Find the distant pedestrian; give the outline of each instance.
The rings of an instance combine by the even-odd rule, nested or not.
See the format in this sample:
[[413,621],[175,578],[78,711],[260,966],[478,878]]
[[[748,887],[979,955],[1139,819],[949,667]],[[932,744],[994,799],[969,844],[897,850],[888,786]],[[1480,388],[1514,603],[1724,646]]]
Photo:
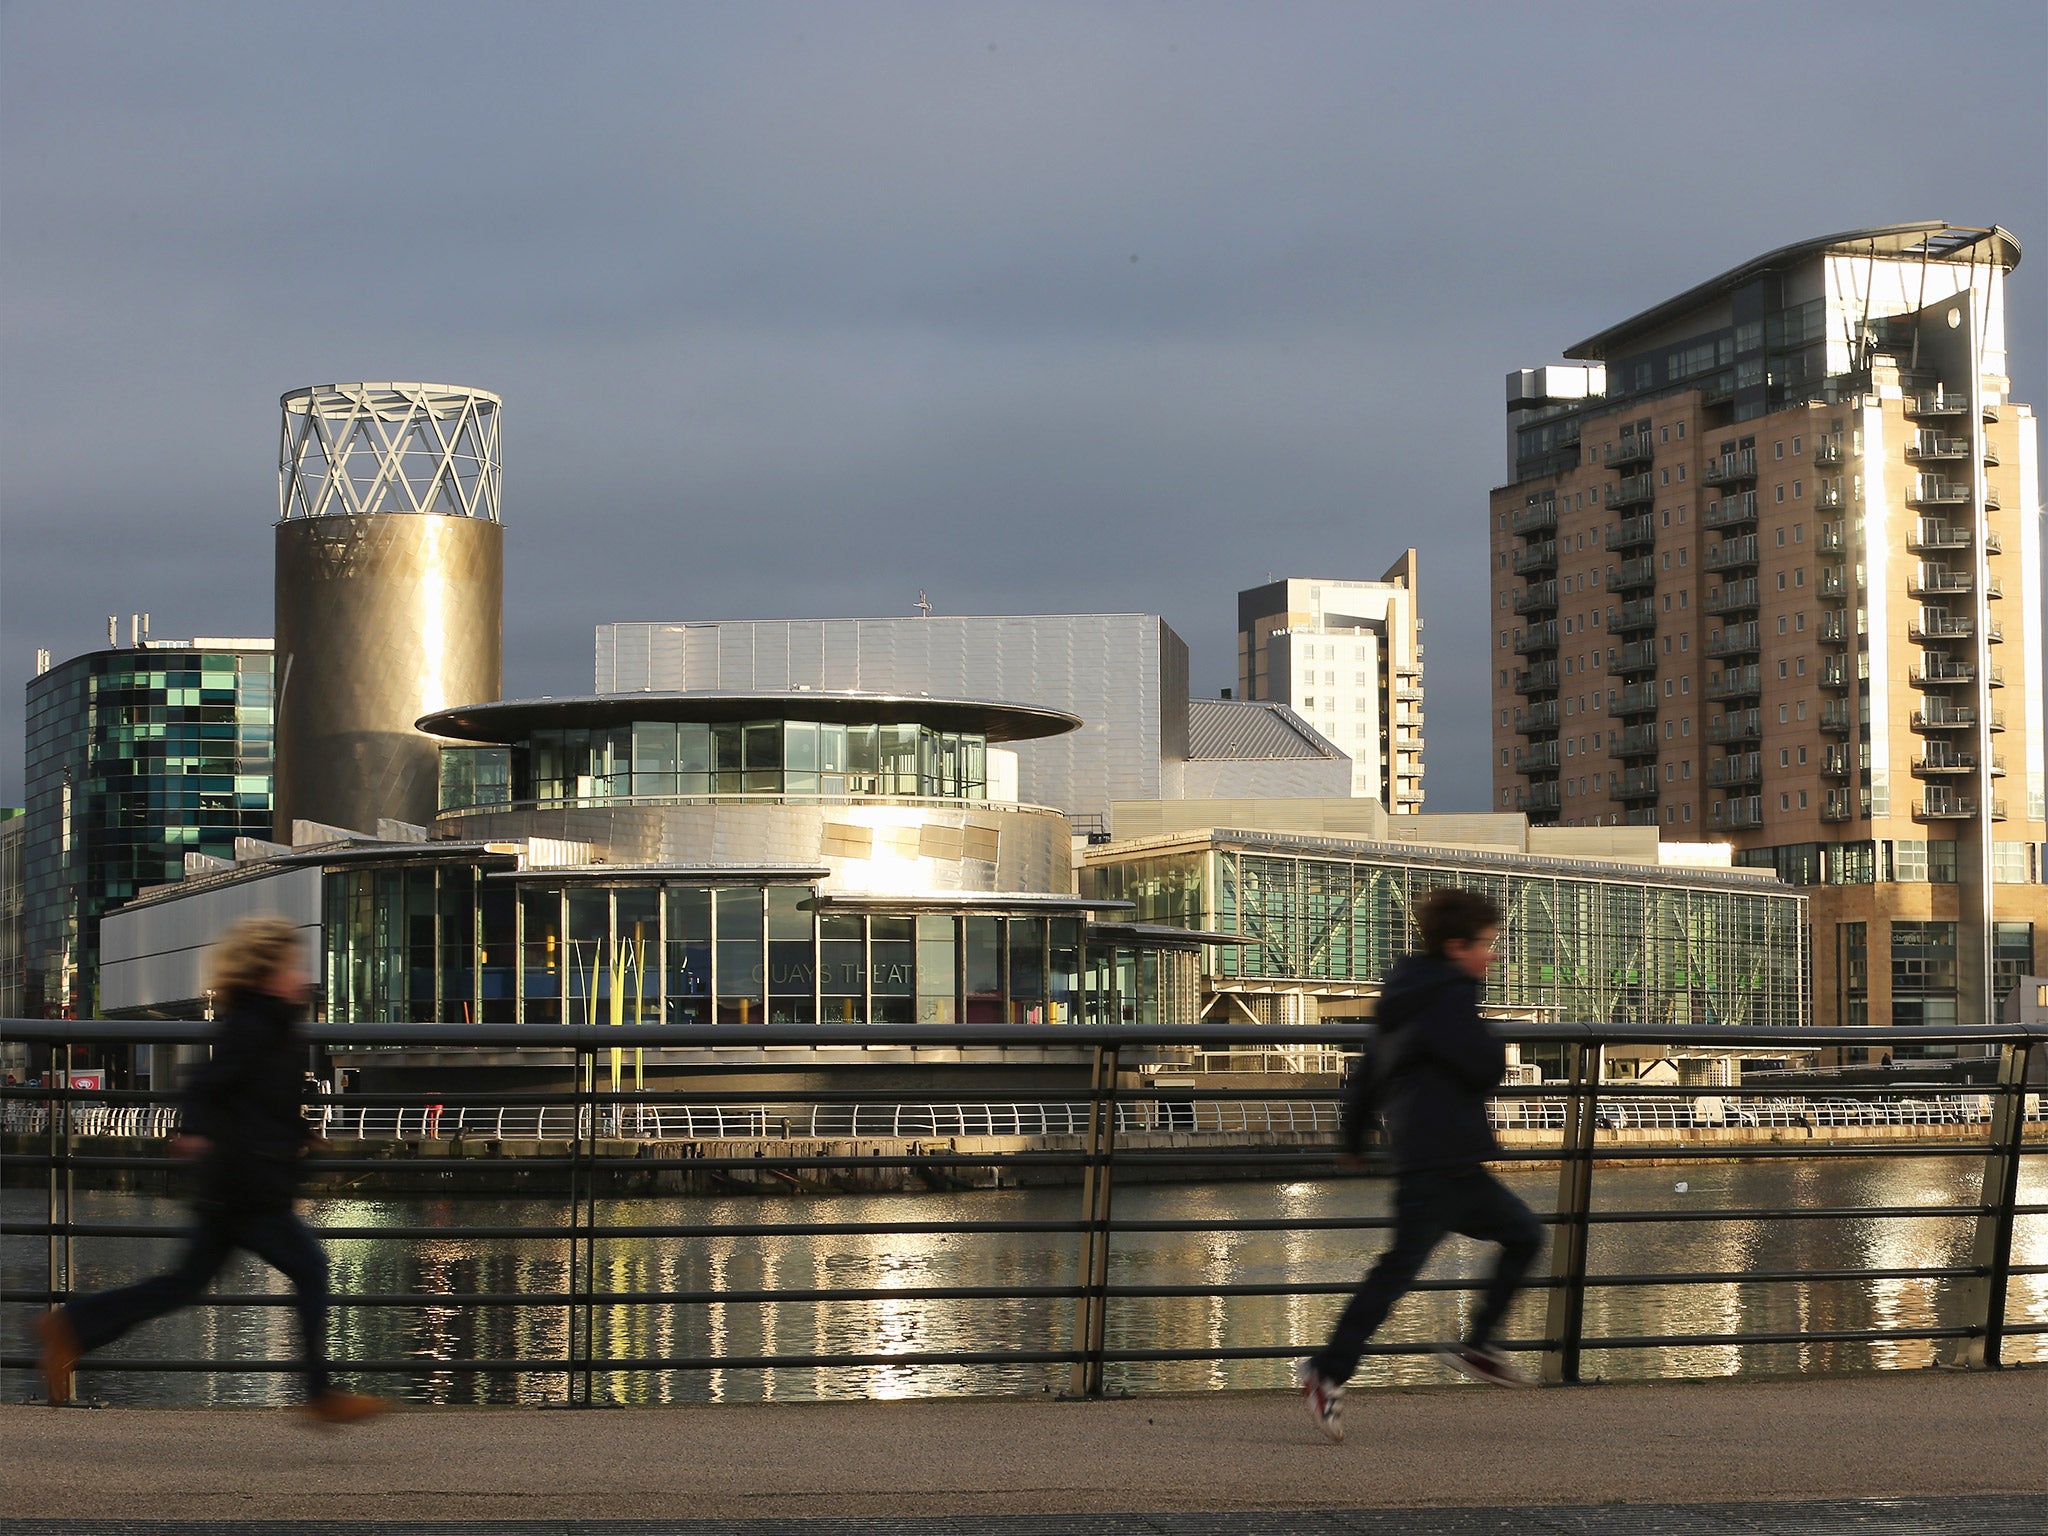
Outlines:
[[171,1143],[175,1154],[198,1159],[198,1190],[188,1247],[174,1271],[122,1289],[81,1297],[40,1318],[41,1369],[51,1405],[69,1401],[72,1373],[81,1356],[121,1337],[138,1325],[195,1302],[237,1248],[248,1250],[283,1272],[293,1285],[306,1369],[307,1413],[327,1423],[353,1422],[386,1411],[386,1400],[335,1390],[328,1379],[326,1333],[329,1296],[326,1259],[317,1241],[292,1210],[301,1156],[317,1134],[303,1114],[304,1041],[297,1027],[310,994],[298,929],[281,917],[257,916],[238,921],[215,943],[209,956],[213,991],[227,1000],[209,1061],[195,1071],[184,1093],[182,1127]]
[[1491,901],[1475,893],[1441,888],[1423,902],[1416,918],[1427,952],[1400,960],[1389,975],[1377,1008],[1374,1070],[1381,1075],[1396,1182],[1394,1239],[1351,1299],[1323,1350],[1296,1363],[1295,1376],[1316,1425],[1332,1440],[1341,1440],[1340,1401],[1368,1341],[1415,1279],[1442,1238],[1451,1232],[1500,1245],[1500,1254],[1464,1342],[1442,1346],[1447,1361],[1474,1378],[1502,1386],[1534,1386],[1501,1352],[1494,1337],[1517,1287],[1542,1246],[1543,1230],[1528,1208],[1482,1166],[1500,1154],[1485,1112],[1487,1099],[1505,1078],[1506,1047],[1477,1011],[1480,993],[1493,959],[1502,915]]

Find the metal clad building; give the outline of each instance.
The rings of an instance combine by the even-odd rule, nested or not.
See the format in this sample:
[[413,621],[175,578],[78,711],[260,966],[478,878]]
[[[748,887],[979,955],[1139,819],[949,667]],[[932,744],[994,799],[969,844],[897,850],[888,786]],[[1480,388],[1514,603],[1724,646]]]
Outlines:
[[1108,614],[614,623],[596,630],[595,685],[599,692],[818,689],[1024,700],[1079,716],[1086,724],[1072,736],[1018,743],[1019,799],[1106,821],[1113,801],[1180,796],[1188,757],[1188,657],[1186,643],[1156,614]]

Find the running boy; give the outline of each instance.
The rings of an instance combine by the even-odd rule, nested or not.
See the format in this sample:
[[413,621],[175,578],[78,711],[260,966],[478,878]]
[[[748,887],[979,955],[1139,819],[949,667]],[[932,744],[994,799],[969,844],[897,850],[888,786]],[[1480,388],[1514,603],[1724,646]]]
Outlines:
[[1349,1302],[1323,1350],[1296,1363],[1295,1372],[1311,1417],[1330,1440],[1342,1440],[1341,1398],[1368,1341],[1398,1299],[1409,1289],[1443,1236],[1453,1232],[1500,1245],[1498,1260],[1464,1343],[1442,1347],[1448,1362],[1476,1379],[1505,1386],[1534,1386],[1493,1342],[1495,1332],[1542,1243],[1543,1229],[1526,1206],[1483,1167],[1500,1153],[1486,1117],[1486,1100],[1505,1077],[1506,1046],[1478,1013],[1478,1000],[1494,954],[1502,914],[1489,899],[1460,889],[1438,889],[1424,901],[1416,917],[1427,953],[1404,957],[1389,974],[1376,1013],[1392,1161],[1396,1176],[1394,1239]]

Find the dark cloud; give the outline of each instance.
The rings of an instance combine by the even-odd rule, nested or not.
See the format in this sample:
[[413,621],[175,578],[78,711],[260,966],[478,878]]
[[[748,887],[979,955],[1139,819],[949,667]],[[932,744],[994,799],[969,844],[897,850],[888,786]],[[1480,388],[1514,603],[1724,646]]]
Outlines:
[[[1808,235],[1920,217],[2003,223],[2045,251],[2048,23],[2039,5],[1650,8],[1612,5],[966,6],[16,4],[0,15],[0,252],[5,280],[0,639],[17,690],[39,644],[65,656],[101,642],[105,613],[150,610],[156,635],[267,631],[276,395],[314,381],[411,377],[483,385],[505,395],[509,689],[540,693],[588,686],[592,625],[608,619],[906,612],[922,588],[947,612],[1155,609],[1190,639],[1198,689],[1231,683],[1235,590],[1275,574],[1371,576],[1419,545],[1429,648],[1431,805],[1473,808],[1486,793],[1483,505],[1502,472],[1501,376],[1750,255]],[[2037,255],[2009,289],[2016,394],[2041,402],[2048,344]],[[0,717],[0,800],[20,795],[20,693]]]

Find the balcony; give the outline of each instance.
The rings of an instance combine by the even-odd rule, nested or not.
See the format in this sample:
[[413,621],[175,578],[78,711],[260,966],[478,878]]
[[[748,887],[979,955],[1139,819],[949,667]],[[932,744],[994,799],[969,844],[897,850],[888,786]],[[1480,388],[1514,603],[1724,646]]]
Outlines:
[[1905,448],[1905,458],[1916,462],[1965,460],[1971,458],[1971,442],[1967,436],[1954,436],[1932,431],[1917,432]]
[[1854,812],[1854,798],[1852,790],[1847,788],[1829,789],[1825,794],[1820,810],[1820,819],[1824,822],[1845,822],[1851,820]]
[[1607,489],[1604,500],[1606,507],[1613,509],[1647,504],[1654,500],[1655,490],[1652,476],[1647,473],[1622,476],[1615,485]]
[[1607,610],[1606,621],[1610,634],[1627,635],[1654,629],[1656,622],[1656,606],[1653,598],[1643,598],[1628,601]]
[[1908,680],[1910,686],[1923,689],[1952,687],[1974,683],[1976,676],[1975,664],[1972,660],[1947,658],[1936,653],[1925,653],[1920,661],[1909,669]]
[[[1938,742],[1929,742],[1911,764],[1911,773],[1918,778],[1946,778],[1976,773],[1978,761],[1977,753]],[[1991,772],[1995,775],[2004,774],[2003,759],[1992,758]]]
[[1752,708],[1728,713],[1707,723],[1706,738],[1710,744],[1727,745],[1760,739],[1762,719],[1760,709]]
[[1710,700],[1723,701],[1744,698],[1760,695],[1762,676],[1760,666],[1752,664],[1713,671],[1708,674],[1704,695]]
[[1706,781],[1710,787],[1729,788],[1761,784],[1763,774],[1762,755],[1757,750],[1733,755],[1709,764]]
[[1653,557],[1645,556],[1621,561],[1610,581],[1610,590],[1629,591],[1653,585],[1655,580],[1655,562]]
[[1606,541],[1606,547],[1611,551],[1619,551],[1647,546],[1654,542],[1656,527],[1654,514],[1645,513],[1623,518]]
[[1909,595],[1917,597],[1961,595],[1971,593],[1975,585],[1973,573],[1940,566],[1928,566],[1922,565],[1909,576],[1907,584]]
[[1908,638],[1916,643],[1940,642],[1970,639],[1974,632],[1974,623],[1970,617],[1949,615],[1937,612],[1926,612],[1908,622]]
[[1515,711],[1514,728],[1518,734],[1531,735],[1557,731],[1560,718],[1560,705],[1556,700],[1532,704],[1527,709]]
[[1619,470],[1633,465],[1650,463],[1652,458],[1651,440],[1646,433],[1621,438],[1617,443],[1607,446],[1603,455],[1603,466],[1609,470]]
[[1709,813],[1709,827],[1718,830],[1743,830],[1761,827],[1763,823],[1761,797],[1747,797],[1724,801],[1714,806]]
[[1840,465],[1844,460],[1844,451],[1841,445],[1829,438],[1823,437],[1815,441],[1812,452],[1812,461],[1817,465]]
[[1754,565],[1758,562],[1758,537],[1754,533],[1727,538],[1709,546],[1705,563],[1707,569],[1718,572]]
[[1555,502],[1550,501],[1526,508],[1511,515],[1510,528],[1515,535],[1524,535],[1554,531],[1557,526],[1557,514]]
[[1529,545],[1515,555],[1511,564],[1512,571],[1519,576],[1525,576],[1537,571],[1554,569],[1557,563],[1557,542],[1553,537]]
[[1818,723],[1821,731],[1828,734],[1847,735],[1854,725],[1855,715],[1848,701],[1830,701],[1822,704]]
[[1757,460],[1755,448],[1750,448],[1709,458],[1702,469],[1701,478],[1706,485],[1717,486],[1755,480],[1757,476]]
[[1735,389],[1732,371],[1723,371],[1702,380],[1700,386],[1703,404],[1711,406],[1726,403],[1732,399]]
[[1631,716],[1654,712],[1658,706],[1658,691],[1654,682],[1628,684],[1617,691],[1616,700],[1611,709],[1611,713],[1623,716]]
[[1557,648],[1559,627],[1555,619],[1535,623],[1525,630],[1517,633],[1513,647],[1517,654],[1528,655]]
[[1516,672],[1513,681],[1514,692],[1523,695],[1557,692],[1559,684],[1559,663],[1554,660],[1548,660]]
[[1815,546],[1818,554],[1824,558],[1837,559],[1847,557],[1847,538],[1841,526],[1833,524],[1823,524],[1816,531]]
[[1837,568],[1820,570],[1816,580],[1816,591],[1823,596],[1846,596],[1849,589],[1849,581],[1845,572]]
[[1629,676],[1655,670],[1657,653],[1654,639],[1631,642],[1609,649],[1609,671],[1615,674]]
[[1830,745],[1825,748],[1820,772],[1825,779],[1847,780],[1854,771],[1848,746],[1843,745]]
[[1552,612],[1557,607],[1558,593],[1558,581],[1554,578],[1546,581],[1534,584],[1515,594],[1513,602],[1514,613],[1524,616],[1541,612]]
[[1917,732],[1943,732],[1973,729],[1977,722],[1977,712],[1974,707],[1944,705],[1920,709],[1911,715],[1911,728]]
[[1820,671],[1819,684],[1822,688],[1834,691],[1846,690],[1851,685],[1852,677],[1846,657],[1831,657],[1824,662]]
[[1561,764],[1561,743],[1555,740],[1524,746],[1516,750],[1513,759],[1515,771],[1524,775],[1557,771]]
[[1655,765],[1628,769],[1618,775],[1616,784],[1611,792],[1611,798],[1624,803],[1655,798],[1658,793],[1658,771]]
[[1705,652],[1709,657],[1722,658],[1752,655],[1760,652],[1762,638],[1760,622],[1754,620],[1727,625],[1711,634],[1705,645]]
[[1908,550],[1918,553],[1929,551],[1967,549],[1972,545],[1972,528],[1967,524],[1955,524],[1942,519],[1919,518],[1914,521],[1907,531],[1906,542]]
[[[1973,819],[1978,815],[1981,802],[1974,797],[1956,795],[1946,791],[1930,791],[1912,805],[1912,818],[1916,821],[1959,820]],[[1989,802],[1991,818],[1996,821],[2007,819],[2003,800],[1994,799]]]
[[1394,696],[1397,701],[1419,703],[1424,700],[1424,691],[1419,682],[1407,680],[1399,680],[1394,687]]
[[1950,506],[1968,504],[1972,498],[1972,489],[1969,485],[1946,481],[1933,476],[1921,475],[1914,478],[1907,488],[1905,500],[1911,506]]
[[1816,487],[1813,499],[1814,507],[1824,510],[1838,510],[1848,505],[1849,499],[1847,494],[1840,486],[1825,484]]
[[1704,606],[1709,613],[1728,614],[1757,608],[1759,604],[1759,583],[1755,576],[1725,583],[1710,589]]
[[1702,518],[1705,527],[1720,528],[1756,521],[1758,517],[1758,504],[1754,490],[1724,495],[1717,501],[1710,502]]
[[1839,611],[1822,614],[1819,624],[1818,635],[1821,643],[1829,645],[1846,645],[1851,639],[1847,614]]
[[1655,722],[1626,727],[1614,734],[1611,755],[1625,759],[1656,755],[1659,751],[1659,732]]
[[1561,794],[1559,785],[1553,781],[1528,786],[1515,792],[1515,809],[1530,815],[1554,814],[1559,809]]
[[1909,398],[1905,404],[1905,415],[1910,419],[1946,418],[1967,415],[1970,409],[1968,396],[1936,390]]

